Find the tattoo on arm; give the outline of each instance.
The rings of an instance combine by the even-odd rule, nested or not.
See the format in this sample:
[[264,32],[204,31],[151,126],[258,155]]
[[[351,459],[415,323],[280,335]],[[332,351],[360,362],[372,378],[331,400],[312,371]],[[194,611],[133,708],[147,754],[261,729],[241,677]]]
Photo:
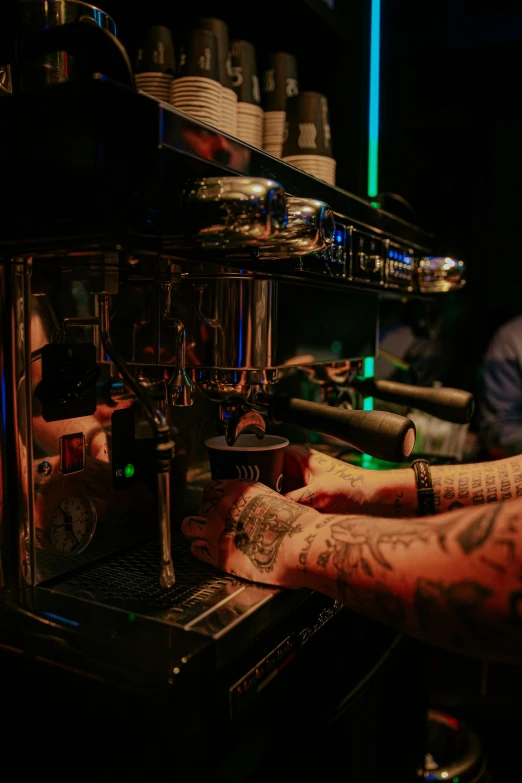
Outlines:
[[312,458],[315,463],[323,468],[325,473],[334,476],[350,483],[352,488],[358,483],[365,484],[365,475],[364,470],[343,462],[340,460],[331,458],[326,455],[315,452]]
[[513,458],[483,463],[468,464],[443,468],[438,466],[433,470],[436,474],[433,480],[435,496],[437,506],[443,506],[448,510],[465,506],[495,503],[522,496],[522,456]]
[[503,506],[499,505],[484,511],[480,516],[476,518],[463,530],[458,534],[457,539],[464,553],[469,555],[486,542],[493,531],[496,519],[502,507]]
[[271,493],[259,494],[247,502],[242,495],[234,505],[229,515],[225,528],[225,532],[234,536],[234,542],[237,548],[248,556],[256,568],[262,572],[269,572],[274,570],[275,562],[281,544],[285,536],[291,536],[300,531],[302,526],[294,524],[298,518],[305,514],[309,513],[308,509],[300,506],[294,502],[277,496]]
[[312,533],[305,538],[305,545],[301,551],[299,555],[299,564],[302,568],[303,572],[307,573],[308,569],[307,567],[308,559],[311,547],[314,541],[317,536],[317,533]]

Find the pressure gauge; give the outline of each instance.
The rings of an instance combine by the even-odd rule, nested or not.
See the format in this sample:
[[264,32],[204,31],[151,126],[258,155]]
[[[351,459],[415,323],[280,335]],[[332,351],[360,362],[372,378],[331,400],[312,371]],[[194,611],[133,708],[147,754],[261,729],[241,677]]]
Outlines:
[[53,548],[62,554],[75,555],[81,552],[88,546],[95,532],[97,518],[96,509],[93,502],[86,495],[68,495],[61,500],[53,515],[51,522],[50,537]]

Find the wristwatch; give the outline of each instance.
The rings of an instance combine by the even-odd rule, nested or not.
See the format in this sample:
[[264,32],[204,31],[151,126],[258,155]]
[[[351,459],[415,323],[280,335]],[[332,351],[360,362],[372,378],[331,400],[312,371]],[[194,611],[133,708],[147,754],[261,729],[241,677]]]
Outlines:
[[411,463],[411,467],[415,473],[418,499],[418,505],[417,514],[420,516],[434,515],[436,513],[435,502],[435,496],[433,488],[429,462],[424,459],[418,459]]

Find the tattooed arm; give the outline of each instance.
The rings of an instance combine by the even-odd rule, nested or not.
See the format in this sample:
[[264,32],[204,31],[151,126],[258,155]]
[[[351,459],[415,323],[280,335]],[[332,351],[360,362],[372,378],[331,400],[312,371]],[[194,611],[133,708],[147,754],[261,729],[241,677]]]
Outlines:
[[[389,517],[403,517],[415,515],[417,507],[417,494],[414,473],[410,468],[396,470],[376,471],[359,468],[302,446],[292,446],[287,451],[285,466],[286,496],[295,501],[328,513],[359,513]],[[484,463],[443,466],[433,466],[431,470],[437,511],[442,512],[472,506],[478,506],[522,497],[522,455]]]
[[308,587],[341,600],[346,606],[434,644],[476,655],[519,660],[522,654],[522,500],[471,508],[422,519],[395,519],[323,514],[285,499],[263,486],[233,482],[222,482],[209,487],[200,517],[184,519],[183,531],[191,539],[193,554],[222,569],[255,581],[291,587]]

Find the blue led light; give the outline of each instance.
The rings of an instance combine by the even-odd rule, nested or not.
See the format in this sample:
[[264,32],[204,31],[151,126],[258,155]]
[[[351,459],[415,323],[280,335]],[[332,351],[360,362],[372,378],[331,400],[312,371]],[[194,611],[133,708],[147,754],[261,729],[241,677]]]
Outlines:
[[339,243],[343,242],[342,241],[342,235],[340,234],[338,234],[336,238],[336,241]]
[[42,614],[54,620],[70,625],[74,627],[79,627],[79,623],[77,622],[60,616],[49,612],[43,612]]
[[388,256],[389,254],[389,258],[393,258],[393,251],[390,250]]
[[371,4],[370,41],[370,73],[369,96],[369,120],[368,143],[368,196],[375,197],[378,193],[379,117],[380,65],[380,37],[381,15],[381,0],[372,0]]

